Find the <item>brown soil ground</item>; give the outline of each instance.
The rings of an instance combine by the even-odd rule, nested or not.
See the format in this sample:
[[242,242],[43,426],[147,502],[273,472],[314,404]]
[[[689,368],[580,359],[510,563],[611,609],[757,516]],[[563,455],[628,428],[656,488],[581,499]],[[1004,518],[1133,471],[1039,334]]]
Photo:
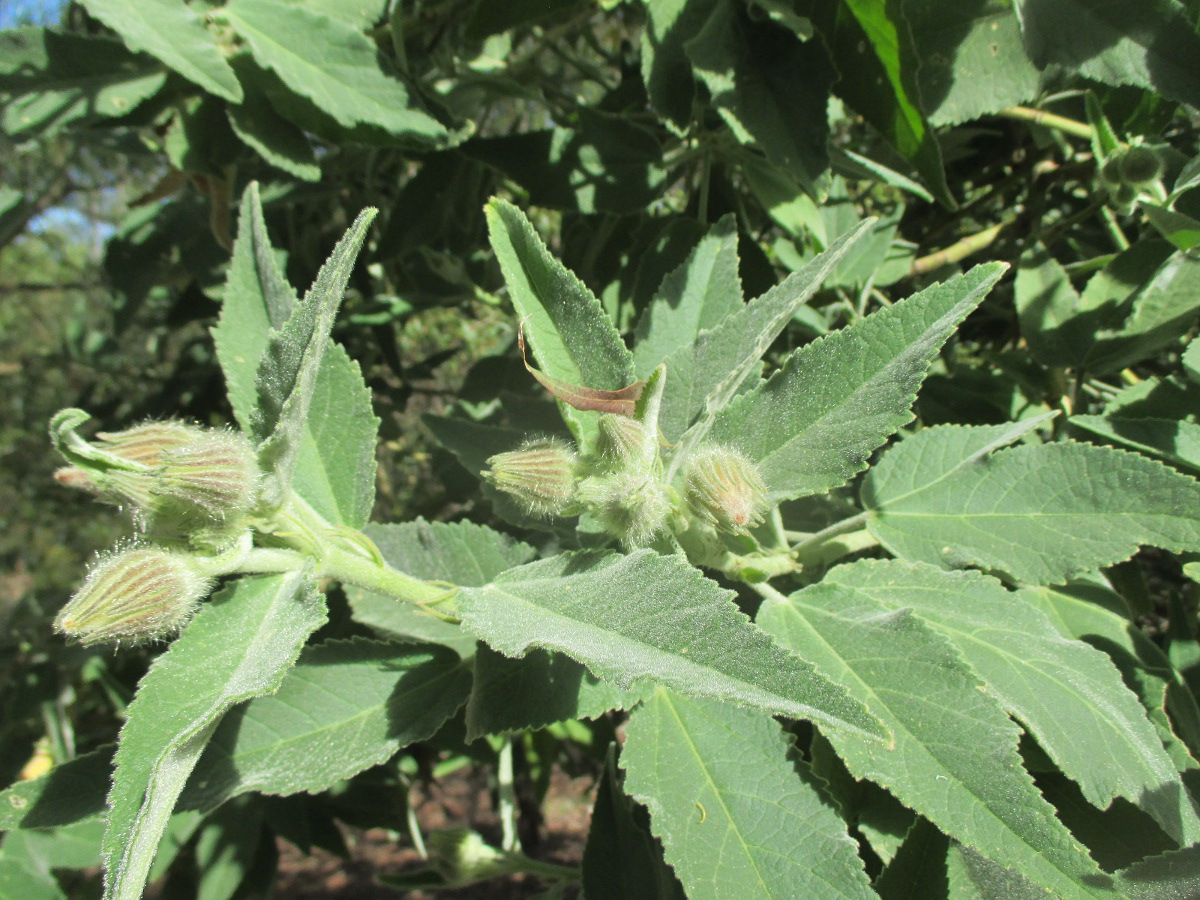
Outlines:
[[[274,895],[275,900],[502,900],[524,900],[545,889],[537,879],[521,876],[452,889],[402,891],[379,883],[376,877],[406,875],[424,868],[424,863],[407,838],[379,828],[366,830],[346,827],[342,829],[351,855],[346,860],[318,848],[306,855],[280,839],[280,863]],[[556,769],[543,808],[545,818],[535,855],[539,860],[577,867],[581,860],[596,786],[590,778],[571,778]],[[498,842],[499,824],[481,773],[465,770],[458,775],[442,779],[420,793],[415,789],[412,799],[423,833],[450,827],[473,827],[491,842]]]

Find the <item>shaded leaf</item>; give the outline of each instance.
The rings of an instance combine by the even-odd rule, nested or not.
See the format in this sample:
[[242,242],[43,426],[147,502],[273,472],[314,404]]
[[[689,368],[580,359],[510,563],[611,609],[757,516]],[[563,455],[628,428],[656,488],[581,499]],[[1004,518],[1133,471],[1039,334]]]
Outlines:
[[[446,129],[429,115],[415,107],[404,84],[381,69],[377,48],[363,32],[339,19],[277,0],[232,0],[219,11],[246,41],[259,64],[274,71],[288,88],[306,99],[347,129],[360,123],[385,129],[390,134],[434,140],[446,137]],[[316,46],[322,50],[316,56],[309,51]]]
[[328,641],[306,649],[274,694],[257,698],[230,713],[215,732],[179,803],[186,808],[213,809],[227,798],[251,791],[269,794],[315,793],[388,759],[405,745],[431,737],[464,703],[470,683],[470,671],[449,649],[423,645],[354,639]]
[[119,34],[130,49],[147,52],[195,84],[225,100],[236,103],[242,100],[242,89],[234,72],[225,58],[215,38],[191,6],[172,0],[82,0],[82,5],[92,15]]

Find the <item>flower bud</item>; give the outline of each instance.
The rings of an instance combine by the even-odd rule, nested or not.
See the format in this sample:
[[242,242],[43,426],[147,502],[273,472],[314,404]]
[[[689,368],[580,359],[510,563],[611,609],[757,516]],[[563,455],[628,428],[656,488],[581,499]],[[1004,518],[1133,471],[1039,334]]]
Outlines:
[[490,470],[483,472],[483,477],[497,488],[511,495],[531,514],[542,516],[562,514],[570,504],[575,493],[577,456],[565,442],[551,439],[538,439],[524,442],[517,450],[497,454],[486,460]]
[[689,508],[697,519],[722,531],[739,533],[761,522],[768,508],[766,487],[756,467],[743,454],[730,448],[714,447],[701,450],[689,463],[686,481],[685,498]]
[[1161,177],[1163,168],[1159,154],[1151,148],[1143,146],[1130,146],[1120,158],[1120,172],[1122,181],[1134,185],[1145,185],[1153,183]]
[[199,573],[187,555],[151,546],[142,546],[118,551],[98,561],[92,568],[83,584],[55,619],[55,628],[87,645],[125,639],[140,642],[168,636],[186,624],[213,586],[212,581]]
[[646,544],[664,527],[671,506],[665,487],[654,478],[645,473],[634,470],[590,477],[580,483],[577,500],[594,515],[607,532],[621,539],[627,547],[635,548]]
[[598,433],[595,445],[595,456],[597,467],[600,471],[615,472],[629,467],[647,464],[648,437],[646,428],[641,422],[631,417],[612,413],[604,413],[597,419]]
[[253,507],[257,498],[259,474],[255,449],[250,441],[238,431],[205,431],[187,445],[162,451],[160,458],[162,464],[156,469],[152,492],[157,497],[169,498],[182,506],[185,511],[202,511],[209,519],[224,520],[248,511]]
[[478,833],[467,829],[458,828],[435,831],[430,834],[431,865],[443,879],[447,886],[464,886],[513,873],[520,870],[519,864],[515,865],[509,860],[508,855],[486,843]]

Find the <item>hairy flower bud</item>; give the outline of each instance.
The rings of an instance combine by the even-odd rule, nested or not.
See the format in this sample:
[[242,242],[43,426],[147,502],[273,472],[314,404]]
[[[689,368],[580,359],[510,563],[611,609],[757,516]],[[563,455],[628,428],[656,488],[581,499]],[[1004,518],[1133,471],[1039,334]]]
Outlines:
[[631,417],[612,413],[603,413],[597,421],[598,431],[595,447],[596,467],[602,471],[614,472],[633,466],[643,466],[648,464],[648,436],[646,428],[641,422]]
[[721,447],[712,447],[701,450],[689,463],[686,480],[685,498],[691,512],[701,521],[722,531],[738,533],[761,522],[768,508],[766,487],[755,465],[737,450]]
[[671,505],[665,487],[654,478],[642,472],[628,471],[590,477],[581,482],[577,495],[579,502],[594,515],[608,533],[618,537],[628,547],[635,548],[646,544],[664,527]]
[[542,516],[563,514],[571,502],[575,492],[577,456],[566,442],[552,439],[537,439],[524,442],[518,449],[494,455],[486,461],[490,468],[482,474],[489,483],[512,496],[531,514]]
[[259,474],[255,450],[251,442],[238,431],[206,431],[185,446],[162,451],[161,464],[156,470],[152,493],[159,497],[170,498],[187,510],[199,510],[212,519],[223,520],[252,509],[257,498]]
[[117,551],[95,563],[82,585],[55,620],[55,628],[87,645],[127,639],[140,642],[168,636],[186,624],[213,586],[212,581],[198,572],[188,556],[151,546],[144,546]]
[[52,431],[59,449],[73,464],[54,473],[57,481],[65,486],[85,489],[114,504],[131,507],[142,528],[188,533],[205,526],[224,526],[237,515],[251,510],[257,500],[259,475],[255,449],[249,439],[237,432],[214,430],[174,420],[147,422],[119,432],[100,432],[92,442],[84,441],[73,429],[88,417],[79,410],[61,412]]
[[1145,185],[1153,183],[1161,177],[1163,168],[1159,154],[1151,148],[1143,146],[1133,146],[1128,148],[1120,158],[1120,173],[1122,181],[1134,185]]

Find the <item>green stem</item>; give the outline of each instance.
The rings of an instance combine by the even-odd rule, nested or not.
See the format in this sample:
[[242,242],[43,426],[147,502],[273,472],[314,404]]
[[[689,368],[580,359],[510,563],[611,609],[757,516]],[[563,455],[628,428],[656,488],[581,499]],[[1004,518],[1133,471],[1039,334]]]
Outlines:
[[1085,123],[1041,110],[1020,106],[1014,106],[998,111],[999,116],[1017,120],[1026,121],[1089,140],[1093,138],[1093,129]]
[[793,552],[797,554],[804,554],[820,546],[835,537],[862,529],[866,525],[868,513],[864,512],[842,520],[808,536],[793,546]]
[[447,589],[432,585],[387,566],[381,567],[360,555],[326,546],[318,563],[318,575],[331,578],[416,604],[425,604],[445,597]]
[[497,778],[498,812],[502,828],[501,849],[510,852],[517,850],[518,844],[516,821],[517,802],[514,781],[513,758],[513,738],[510,736],[505,738],[498,752]]
[[910,267],[910,275],[922,274],[961,260],[991,245],[1003,229],[1012,222],[1006,221],[969,236],[965,237],[948,247],[914,260]]

